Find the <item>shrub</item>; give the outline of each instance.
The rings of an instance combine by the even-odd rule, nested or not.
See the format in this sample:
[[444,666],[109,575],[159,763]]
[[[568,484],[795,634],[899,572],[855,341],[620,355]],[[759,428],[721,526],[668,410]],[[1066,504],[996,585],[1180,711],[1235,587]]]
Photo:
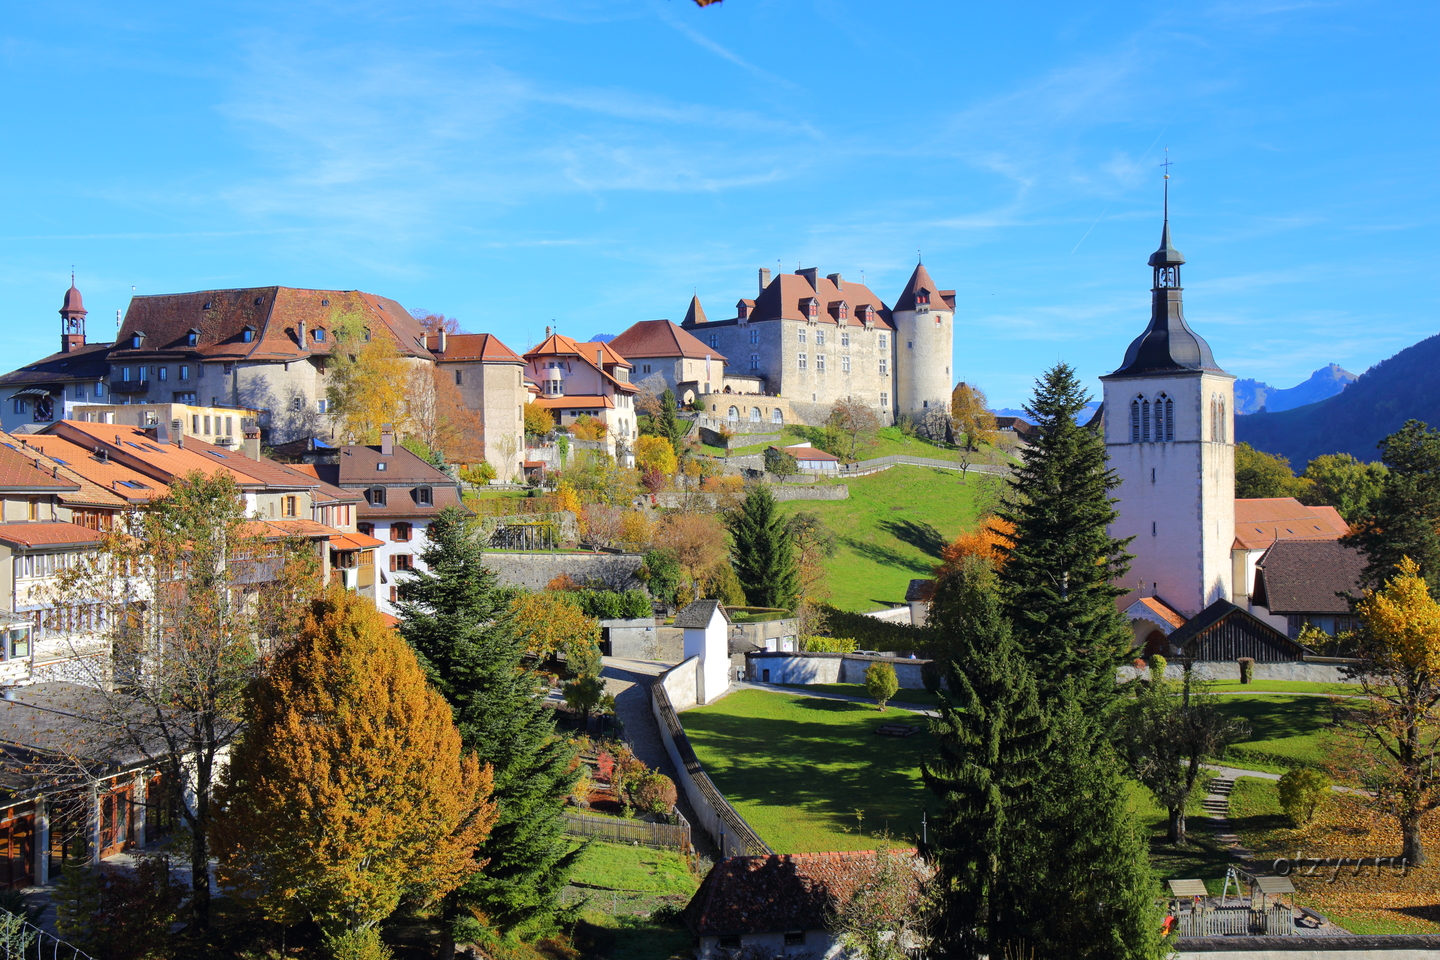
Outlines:
[[1311,768],[1294,768],[1283,775],[1278,783],[1280,804],[1297,828],[1308,824],[1313,818],[1318,808],[1330,793],[1331,781],[1325,774]]
[[479,464],[470,466],[461,472],[460,477],[463,481],[476,485],[484,485],[495,479],[497,475],[495,467],[487,461],[483,461]]
[[1238,660],[1240,671],[1240,682],[1243,684],[1248,684],[1252,682],[1255,659],[1247,657],[1243,657]]
[[614,785],[614,774],[616,763],[615,757],[607,751],[602,750],[597,753],[596,764],[598,778],[607,783]]
[[23,957],[27,955],[41,956],[35,948],[38,934],[27,927],[26,915],[7,912],[0,913],[0,949],[5,957]]
[[821,653],[850,653],[855,651],[858,645],[854,639],[818,636],[802,636],[800,639],[802,652]]
[[644,471],[641,478],[641,483],[647,492],[653,494],[657,493],[663,490],[666,484],[666,475],[659,470],[652,467]]
[[583,810],[588,807],[589,797],[594,785],[594,781],[587,771],[581,773],[573,785],[570,792],[570,800],[576,807]]
[[875,662],[867,670],[865,676],[865,683],[868,694],[877,701],[879,710],[883,712],[886,707],[886,702],[894,696],[899,689],[898,680],[893,666],[886,662]]
[[866,614],[843,610],[827,605],[821,605],[830,635],[837,638],[851,639],[857,642],[859,649],[875,650],[892,652],[925,650],[932,645],[932,634],[927,628],[914,626],[910,624],[882,621]]
[[635,806],[661,817],[668,817],[673,810],[677,800],[677,792],[673,781],[663,774],[653,771],[638,778],[634,792]]
[[356,931],[347,931],[325,939],[324,945],[332,960],[392,960],[394,954],[389,947],[382,942],[378,930],[372,927]]
[[610,590],[581,590],[572,594],[573,598],[586,615],[598,619],[636,619],[653,617],[653,608],[647,595],[642,590],[632,590],[621,592]]
[[641,568],[637,572],[637,576],[647,583],[650,594],[662,603],[675,604],[678,600],[676,592],[684,577],[684,570],[673,553],[667,550],[651,550],[644,558]]

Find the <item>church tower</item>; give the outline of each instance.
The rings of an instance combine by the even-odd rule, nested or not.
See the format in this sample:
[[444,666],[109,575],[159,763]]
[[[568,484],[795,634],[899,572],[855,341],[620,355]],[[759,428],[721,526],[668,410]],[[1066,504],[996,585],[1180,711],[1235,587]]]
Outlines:
[[62,319],[61,352],[68,353],[85,345],[85,318],[88,312],[84,307],[80,292],[75,285],[74,275],[72,272],[72,282],[64,297],[59,313]]
[[918,265],[892,310],[892,321],[895,327],[894,370],[895,413],[918,420],[936,406],[948,412],[952,387],[951,370],[953,344],[954,290],[938,290],[923,264]]
[[1118,492],[1119,517],[1110,530],[1113,537],[1134,537],[1128,549],[1134,556],[1127,586],[1139,590],[1124,602],[1155,596],[1188,619],[1216,600],[1233,597],[1230,551],[1234,537],[1233,377],[1218,366],[1207,343],[1188,326],[1183,315],[1181,269],[1185,257],[1172,245],[1168,229],[1168,183],[1160,248],[1148,259],[1153,271],[1152,312],[1148,328],[1130,344],[1120,368],[1103,377],[1104,437],[1110,462],[1123,482]]

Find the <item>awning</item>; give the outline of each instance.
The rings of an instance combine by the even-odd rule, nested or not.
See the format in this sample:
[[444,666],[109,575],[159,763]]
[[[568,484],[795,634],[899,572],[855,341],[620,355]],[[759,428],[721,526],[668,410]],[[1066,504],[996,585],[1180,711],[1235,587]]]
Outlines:
[[331,538],[329,542],[332,549],[339,550],[354,550],[373,549],[384,545],[384,541],[365,534],[355,533],[353,534],[343,534]]
[[11,399],[29,396],[44,397],[49,397],[52,395],[49,389],[41,387],[27,387],[13,394]]

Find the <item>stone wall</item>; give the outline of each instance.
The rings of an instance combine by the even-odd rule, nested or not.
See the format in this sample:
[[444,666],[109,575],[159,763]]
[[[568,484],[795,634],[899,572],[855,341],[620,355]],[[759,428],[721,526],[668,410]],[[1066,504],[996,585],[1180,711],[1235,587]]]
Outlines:
[[603,582],[607,588],[619,590],[637,589],[644,585],[634,576],[644,560],[641,554],[583,553],[516,553],[495,552],[487,554],[487,563],[494,569],[501,585],[542,591],[555,577],[564,574],[581,584],[595,581]]
[[839,484],[808,486],[792,486],[788,485],[770,487],[775,500],[782,502],[799,500],[808,501],[832,501],[849,499],[849,485]]
[[759,836],[721,794],[705,772],[689,743],[676,710],[696,703],[700,664],[699,659],[692,657],[663,674],[651,687],[652,708],[664,743],[679,778],[677,786],[684,792],[699,820],[698,826],[706,831],[723,856],[769,855],[774,852]]
[[[1344,669],[1351,661],[1328,658],[1313,658],[1303,662],[1254,663],[1253,668],[1253,680],[1296,681],[1320,683],[1338,683],[1351,682]],[[1225,680],[1238,681],[1240,677],[1239,663],[1234,661],[1195,662],[1192,666],[1196,678],[1203,680]],[[1167,679],[1182,679],[1184,675],[1183,664],[1167,661],[1166,675]],[[1129,665],[1118,668],[1119,678],[1123,681],[1133,679],[1141,672]]]
[[748,676],[753,680],[764,682],[765,671],[769,671],[770,683],[807,684],[840,683],[865,684],[865,671],[875,662],[887,662],[893,666],[901,689],[924,689],[922,669],[928,660],[859,654],[763,652],[747,654]]
[[638,619],[600,619],[602,650],[607,656],[643,660],[660,660],[659,628],[654,618]]

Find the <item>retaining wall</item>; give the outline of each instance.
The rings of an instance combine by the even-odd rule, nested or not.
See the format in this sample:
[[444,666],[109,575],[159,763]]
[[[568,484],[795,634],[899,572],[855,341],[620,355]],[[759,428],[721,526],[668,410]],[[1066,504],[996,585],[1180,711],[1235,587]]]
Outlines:
[[[1323,683],[1337,683],[1352,682],[1344,670],[1348,660],[1327,659],[1298,662],[1258,662],[1253,665],[1253,680],[1296,681]],[[1195,678],[1203,680],[1240,680],[1240,667],[1237,661],[1205,661],[1192,664]],[[1182,664],[1169,661],[1165,673],[1167,679],[1184,679],[1184,668]],[[1142,672],[1128,665],[1119,668],[1118,675],[1122,681],[1133,679]]]
[[769,682],[781,684],[813,684],[836,683],[865,684],[865,671],[875,662],[886,662],[893,666],[901,689],[924,690],[921,670],[930,660],[903,658],[881,655],[826,653],[789,653],[768,651],[747,654],[747,675],[752,679],[765,682],[765,671],[769,671]]
[[492,552],[487,555],[487,563],[494,569],[500,584],[541,591],[557,576],[564,574],[581,583],[600,581],[611,589],[624,590],[639,588],[644,585],[634,575],[643,562],[643,554],[579,553],[551,553],[547,552],[525,553]]
[[699,657],[692,657],[662,674],[651,687],[652,707],[662,739],[679,777],[678,787],[684,792],[699,820],[698,826],[708,834],[723,856],[769,855],[774,852],[735,810],[718,790],[703,769],[691,746],[680,722],[677,710],[695,705],[698,683]]
[[[849,487],[842,484],[819,486],[787,485],[770,485],[769,489],[775,500],[780,502],[796,500],[817,501],[829,501],[849,499]],[[664,492],[653,495],[655,506],[674,509],[682,507],[690,497],[690,502],[701,502],[713,510],[717,505],[717,495],[712,493],[695,493]]]

